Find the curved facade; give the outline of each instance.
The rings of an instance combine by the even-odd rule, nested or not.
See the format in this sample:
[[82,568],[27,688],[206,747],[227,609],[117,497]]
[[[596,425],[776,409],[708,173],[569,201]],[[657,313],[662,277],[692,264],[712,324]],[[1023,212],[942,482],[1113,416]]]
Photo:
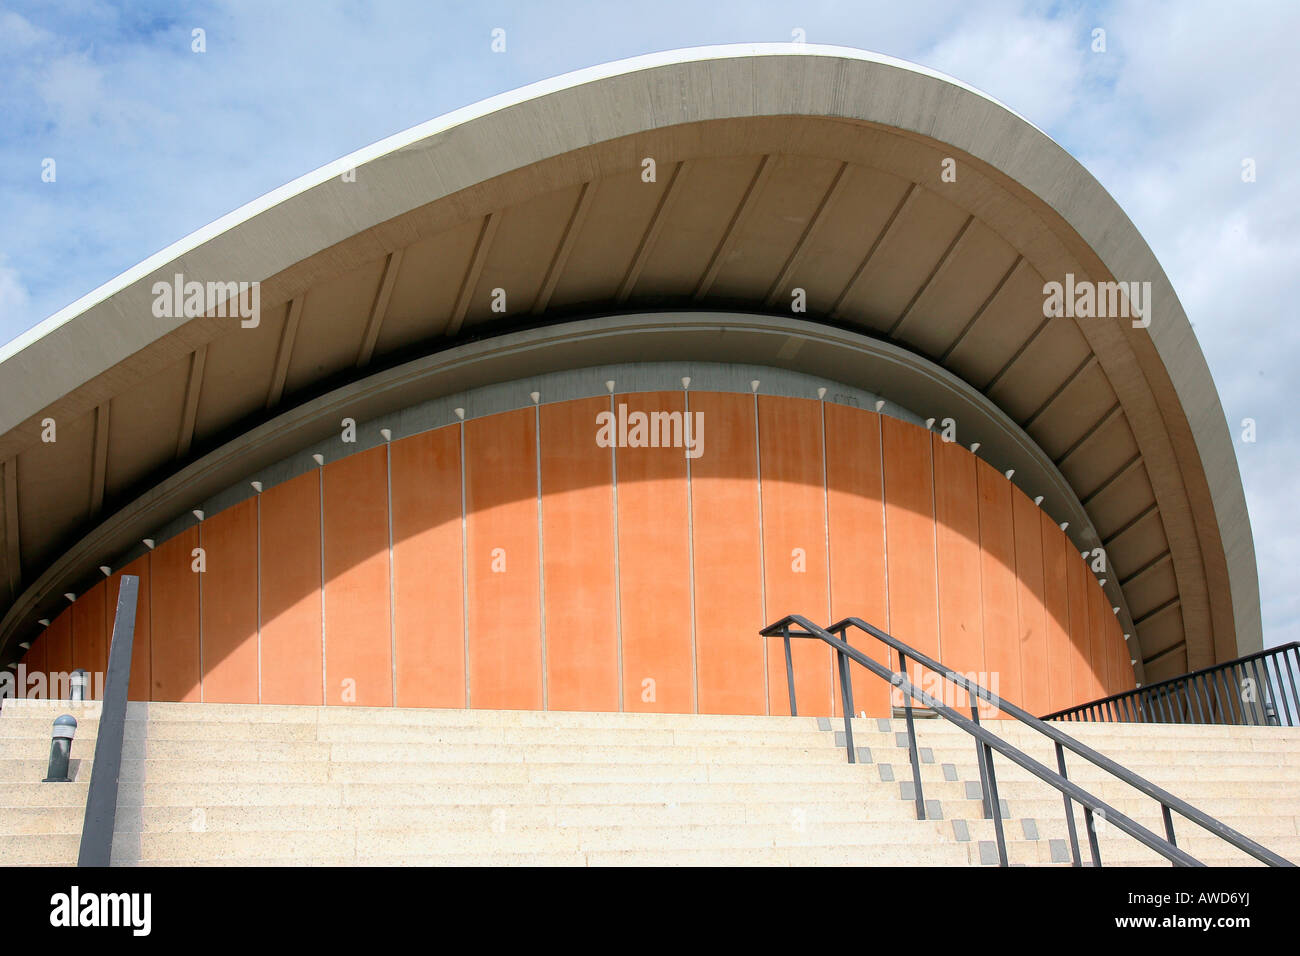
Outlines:
[[[681,389],[559,400],[445,425],[344,456],[263,490],[196,523],[122,569],[142,578],[131,692],[134,699],[256,703],[788,714],[782,649],[756,638],[759,627],[793,607],[826,622],[851,614],[882,622],[894,635],[1043,713],[1132,687],[1133,674],[1115,615],[1081,557],[1051,517],[985,461],[921,424],[824,399]],[[27,658],[31,670],[105,669],[110,581],[79,597],[37,640]],[[796,691],[802,712],[831,715],[836,701],[829,650],[809,643],[795,648]],[[855,698],[870,715],[888,715],[886,685],[863,679]]]
[[[103,668],[111,576],[133,568],[148,580],[132,694],[156,699],[782,712],[783,662],[756,637],[760,625],[785,614],[866,617],[960,670],[987,673],[1005,696],[1041,713],[1248,652],[1261,644],[1253,548],[1228,430],[1203,358],[1167,279],[1130,222],[1084,169],[1024,119],[961,84],[899,62],[834,48],[783,45],[678,51],[585,71],[492,100],[358,152],[229,216],[72,306],[0,352],[0,474],[4,491],[0,646],[6,662]],[[594,415],[629,410],[704,413],[702,453],[601,445]],[[1143,316],[1047,315],[1044,291],[1053,283],[1148,283]],[[257,316],[168,314],[155,290],[181,280],[260,283]],[[809,713],[833,708],[830,671],[809,647],[799,689]]]

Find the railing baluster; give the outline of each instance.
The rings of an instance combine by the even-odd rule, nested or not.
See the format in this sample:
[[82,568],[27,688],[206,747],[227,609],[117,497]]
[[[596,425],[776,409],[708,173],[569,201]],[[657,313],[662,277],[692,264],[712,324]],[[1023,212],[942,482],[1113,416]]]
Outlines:
[[1243,723],[1237,695],[1233,691],[1233,686],[1229,676],[1229,668],[1224,668],[1219,671],[1217,675],[1219,683],[1223,688],[1224,696],[1224,706],[1231,724],[1236,725]]
[[1253,688],[1255,692],[1250,695],[1253,699],[1246,699],[1245,688],[1245,683],[1251,679],[1243,664],[1233,668],[1236,672],[1236,680],[1238,692],[1242,699],[1243,704],[1247,709],[1249,716],[1248,723],[1258,725],[1263,723],[1263,712],[1258,700],[1258,687]]
[[[855,712],[850,662],[846,655],[843,664],[844,672],[843,683],[844,693],[847,703],[847,712],[851,717]],[[845,630],[838,632],[838,637],[847,644],[848,640]]]
[[1263,717],[1263,723],[1268,726],[1275,722],[1270,719],[1270,705],[1275,712],[1276,706],[1267,677],[1267,673],[1265,669],[1261,678],[1260,660],[1250,660],[1250,667],[1256,681],[1257,697]]
[[843,712],[845,738],[849,763],[856,763],[856,756],[854,748],[852,722],[852,702],[847,689],[848,670],[847,661],[842,651],[836,648],[836,653],[841,692],[841,704]]
[[1272,681],[1276,686],[1275,701],[1280,698],[1282,708],[1282,712],[1285,716],[1285,726],[1292,726],[1291,705],[1282,680],[1281,668],[1278,654],[1270,654],[1264,660],[1265,672],[1269,673],[1269,664],[1272,663],[1273,669],[1272,673],[1277,676]]
[[1192,682],[1196,692],[1198,705],[1205,716],[1202,723],[1214,723],[1214,718],[1212,706],[1208,690],[1208,686],[1205,682],[1203,676],[1198,678],[1194,677]]
[[922,820],[926,818],[915,733],[912,704],[911,683],[907,675],[907,656],[899,652],[901,672],[903,676],[903,684],[906,688],[904,695],[905,719],[908,737],[909,753],[912,769],[914,790],[917,818]]
[[1091,808],[1085,806],[1084,810],[1085,820],[1085,828],[1088,834],[1091,857],[1093,866],[1098,868],[1102,867],[1098,840],[1095,828],[1094,814]]
[[[1068,834],[1074,867],[1081,867],[1081,859],[1072,807],[1072,802],[1068,794],[1063,792],[1063,796]],[[1055,745],[1058,767],[1058,771],[1062,778],[1068,779],[1063,746],[1058,740]]]
[[788,626],[783,631],[784,645],[790,712],[791,716],[797,716],[797,711],[795,687],[793,672],[791,644]]
[[[1292,648],[1288,650],[1283,647],[1282,658],[1287,674],[1287,678],[1291,683],[1291,700],[1295,702],[1296,708],[1296,721],[1290,725],[1293,727],[1300,727],[1300,692],[1296,692],[1296,672],[1300,670],[1300,648]],[[1291,666],[1291,659],[1287,654],[1295,654],[1296,658],[1295,666]]]
[[1188,701],[1188,708],[1189,720],[1194,710],[1196,716],[1195,723],[1206,723],[1200,706],[1199,699],[1193,680],[1186,680],[1184,683],[1185,695]]
[[988,744],[984,742],[985,760],[988,774],[989,790],[992,805],[996,839],[1000,866],[1005,867],[1009,866],[1000,801],[998,794],[992,759],[992,750]]
[[[986,768],[984,748],[978,738],[976,738],[977,763],[980,776],[982,799],[985,819],[992,819],[992,808],[989,790],[989,780]],[[971,712],[973,721],[976,725],[980,724],[978,706],[974,701],[978,699],[972,694]]]
[[1166,837],[1171,844],[1177,845],[1175,837],[1172,817],[1170,809],[1167,804],[1161,803],[1164,823],[1165,827]]
[[1300,671],[1300,648],[1291,648],[1289,652],[1296,655],[1296,665],[1292,666],[1288,657],[1288,652],[1284,649],[1281,656],[1286,665],[1285,669],[1288,675],[1292,693],[1292,700],[1296,703],[1297,713],[1297,720],[1291,726],[1300,726],[1300,694],[1297,690],[1296,677],[1297,671]]

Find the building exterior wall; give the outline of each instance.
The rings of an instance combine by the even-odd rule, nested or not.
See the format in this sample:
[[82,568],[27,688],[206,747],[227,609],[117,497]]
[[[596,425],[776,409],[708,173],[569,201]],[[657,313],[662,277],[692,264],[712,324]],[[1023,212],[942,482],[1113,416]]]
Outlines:
[[[1055,522],[991,465],[925,427],[851,406],[784,396],[684,390],[558,401],[435,428],[330,462],[215,514],[167,541],[74,601],[35,641],[25,660],[28,670],[104,669],[118,579],[123,572],[141,575],[130,697],[136,699],[345,705],[788,714],[783,648],[756,633],[764,624],[793,612],[823,623],[859,615],[1039,714],[1130,688],[1135,682],[1120,627],[1093,573]],[[703,414],[702,455],[689,459],[680,448],[600,447],[595,416],[619,403],[636,410]],[[815,641],[795,641],[794,658],[799,713],[833,715],[839,702],[829,649]],[[888,687],[855,667],[854,705],[872,716],[888,713]]]

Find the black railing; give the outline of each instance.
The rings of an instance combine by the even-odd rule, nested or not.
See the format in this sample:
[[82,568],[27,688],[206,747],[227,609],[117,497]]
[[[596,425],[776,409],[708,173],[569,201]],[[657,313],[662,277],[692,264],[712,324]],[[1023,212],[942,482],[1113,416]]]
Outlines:
[[116,813],[139,581],[137,576],[123,575],[120,582],[99,724],[81,837],[78,866],[110,866]]
[[1300,726],[1300,694],[1296,694],[1300,670],[1300,644],[1294,642],[1052,713],[1040,719],[1047,721],[1083,721]]
[[[823,629],[800,615],[790,615],[759,631],[763,637],[780,637],[784,639],[790,712],[798,715],[790,640],[797,637],[820,640],[835,649],[849,762],[855,762],[851,717],[854,713],[850,661],[855,662],[902,691],[917,818],[926,817],[913,716],[913,699],[975,738],[985,817],[993,819],[1000,865],[1008,865],[1005,835],[993,761],[995,751],[1062,793],[1073,865],[1082,866],[1072,804],[1077,801],[1083,809],[1092,865],[1102,866],[1095,822],[1098,816],[1178,866],[1204,865],[1176,846],[1172,813],[1178,813],[1238,849],[1272,866],[1289,866],[1293,864],[1226,825],[963,676],[860,619],[850,617]],[[1166,834],[1163,838],[1067,779],[1064,750],[1070,750],[1160,803]],[[977,700],[982,700],[1054,741],[1058,772],[1052,770],[980,725]],[[922,665],[970,695],[970,719],[916,687],[907,677],[908,659]],[[898,654],[900,670],[895,671],[847,643],[849,628],[862,630]]]

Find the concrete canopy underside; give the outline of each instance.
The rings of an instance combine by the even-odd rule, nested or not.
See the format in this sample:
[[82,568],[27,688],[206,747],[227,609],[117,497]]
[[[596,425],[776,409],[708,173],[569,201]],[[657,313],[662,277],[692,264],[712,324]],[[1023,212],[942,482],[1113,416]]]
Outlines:
[[[606,66],[508,94],[365,149],[259,200],[162,253],[15,341],[0,356],[0,456],[5,484],[0,568],[10,607],[0,634],[7,660],[44,603],[74,583],[48,573],[68,549],[182,468],[340,387],[470,340],[595,314],[684,309],[735,309],[789,317],[794,288],[805,290],[808,320],[852,336],[883,340],[946,370],[993,404],[1041,449],[1095,527],[1132,619],[1148,681],[1248,652],[1262,645],[1253,544],[1230,436],[1207,366],[1169,282],[1133,225],[1094,179],[1039,130],[995,102],[946,78],[853,51],[785,45],[681,51]],[[1126,319],[1043,319],[1043,285],[1069,273],[1079,280],[1152,282],[1151,327],[1135,330]],[[261,281],[261,322],[250,330],[227,318],[155,319],[152,285],[179,272],[189,281]],[[735,359],[803,371],[798,336],[769,335],[765,347]],[[40,441],[44,418],[58,421],[58,442]],[[944,158],[956,159],[957,182],[941,181]],[[491,310],[495,289],[505,290],[505,313]],[[655,181],[642,180],[645,158],[655,160]]]

